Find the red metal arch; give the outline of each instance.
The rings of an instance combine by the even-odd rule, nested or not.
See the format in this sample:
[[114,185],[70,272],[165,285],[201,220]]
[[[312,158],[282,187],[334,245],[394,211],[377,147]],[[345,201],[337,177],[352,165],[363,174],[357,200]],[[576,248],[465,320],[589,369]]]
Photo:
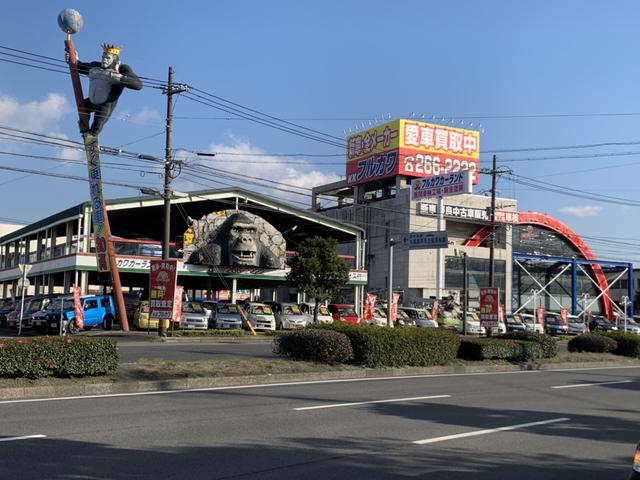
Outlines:
[[[517,224],[524,225],[536,225],[553,231],[569,242],[581,255],[584,258],[588,260],[596,260],[595,256],[584,240],[569,227],[565,224],[550,216],[541,213],[533,212],[518,212],[518,220]],[[486,225],[477,230],[474,234],[465,241],[464,246],[477,247],[490,235],[490,226]],[[603,291],[608,288],[608,283],[600,265],[592,263],[591,268],[593,272],[599,288]],[[602,298],[605,315],[611,319],[612,309],[611,303],[609,297],[605,295]]]

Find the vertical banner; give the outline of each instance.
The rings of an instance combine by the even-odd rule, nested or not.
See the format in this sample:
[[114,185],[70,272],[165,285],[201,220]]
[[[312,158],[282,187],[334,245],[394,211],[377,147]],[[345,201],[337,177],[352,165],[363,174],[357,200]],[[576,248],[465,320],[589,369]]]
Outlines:
[[536,308],[536,323],[537,323],[544,326],[545,315],[545,311],[544,307],[541,306]]
[[105,224],[105,215],[106,210],[103,197],[102,186],[99,152],[98,138],[90,135],[85,135],[84,138],[87,160],[92,216],[93,229],[97,261],[97,267],[99,272],[108,272],[110,268],[109,254],[107,244],[109,239]]
[[499,323],[499,287],[482,287],[480,290],[480,324],[485,327],[498,327]]
[[174,301],[173,312],[173,320],[178,321],[178,323],[181,319],[182,305],[182,300],[184,288],[183,286],[177,286],[175,289]]
[[75,319],[76,323],[76,327],[82,330],[83,328],[84,316],[82,306],[80,299],[80,287],[77,285],[73,285],[74,314]]
[[439,302],[436,300],[435,300],[432,305],[431,315],[433,320],[438,321],[439,309]]
[[562,321],[564,325],[568,325],[568,309],[565,307],[561,307],[560,310],[560,314]]
[[501,304],[499,305],[498,316],[498,324],[501,325],[505,325],[506,328],[506,326],[504,313],[505,309],[503,304]]
[[149,314],[150,319],[169,320],[173,319],[175,294],[177,277],[177,260],[170,260],[150,259]]
[[378,295],[371,293],[367,293],[365,304],[365,309],[363,315],[363,319],[366,323],[370,323],[373,318],[373,310]]
[[400,295],[399,293],[393,293],[392,296],[392,306],[390,310],[391,314],[391,320],[394,325],[397,321],[398,303]]

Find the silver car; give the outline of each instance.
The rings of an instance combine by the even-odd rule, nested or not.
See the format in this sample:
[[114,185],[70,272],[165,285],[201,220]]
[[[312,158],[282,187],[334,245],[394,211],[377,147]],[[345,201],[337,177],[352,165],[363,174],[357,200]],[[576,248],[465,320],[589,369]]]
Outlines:
[[404,307],[398,307],[403,311],[416,322],[416,326],[426,328],[438,328],[438,322],[432,319],[431,312],[425,309],[410,307]]
[[[639,335],[640,335],[640,325],[632,319],[628,318],[627,320],[626,327],[626,331],[632,333]],[[624,318],[622,318],[618,320],[618,328],[623,331],[625,331],[625,325]]]
[[211,320],[213,328],[230,329],[242,329],[242,318],[238,305],[233,303],[220,302],[215,307]]
[[250,303],[245,303],[244,308],[250,322],[255,330],[275,330],[275,318],[271,306],[261,303],[248,302]]
[[180,327],[184,329],[195,329],[208,330],[208,318],[200,302],[194,301],[185,301],[182,306],[182,312],[180,324]]
[[300,306],[294,303],[277,302],[275,306],[275,321],[277,329],[288,329],[303,328],[308,324],[310,320],[308,315],[302,312]]
[[[333,323],[333,318],[327,306],[323,305],[319,305],[318,310],[317,319],[318,323]],[[300,307],[303,313],[307,314],[310,318],[309,322],[313,322],[314,316],[315,303],[305,302],[307,303],[301,303]]]

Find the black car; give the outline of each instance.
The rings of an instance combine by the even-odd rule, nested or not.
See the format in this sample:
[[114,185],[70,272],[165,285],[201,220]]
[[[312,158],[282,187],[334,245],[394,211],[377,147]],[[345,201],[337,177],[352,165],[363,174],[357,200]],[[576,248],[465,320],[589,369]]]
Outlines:
[[74,310],[74,303],[73,298],[68,298],[64,299],[60,298],[54,298],[47,306],[45,309],[34,314],[32,318],[32,325],[35,331],[39,333],[51,335],[57,335],[64,330],[65,325],[61,325],[61,323],[66,324],[65,316],[62,313],[69,311]]
[[605,317],[601,316],[593,316],[589,324],[590,331],[614,331],[618,329],[614,324],[608,321]]
[[568,332],[568,326],[564,323],[559,315],[547,315],[545,319],[545,333],[552,335],[566,335]]
[[7,324],[7,315],[11,312],[15,310],[16,306],[15,302],[11,299],[5,299],[0,308],[0,327],[5,327]]

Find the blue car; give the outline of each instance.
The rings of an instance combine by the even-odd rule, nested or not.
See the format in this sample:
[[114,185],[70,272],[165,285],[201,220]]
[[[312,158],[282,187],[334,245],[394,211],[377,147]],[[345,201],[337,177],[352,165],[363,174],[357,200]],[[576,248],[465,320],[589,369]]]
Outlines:
[[[100,326],[106,330],[111,330],[116,318],[116,311],[113,300],[111,296],[85,296],[80,298],[84,318],[83,325],[86,330],[97,326]],[[75,317],[75,309],[65,312],[67,323],[67,331],[73,334],[78,333],[80,329]]]

